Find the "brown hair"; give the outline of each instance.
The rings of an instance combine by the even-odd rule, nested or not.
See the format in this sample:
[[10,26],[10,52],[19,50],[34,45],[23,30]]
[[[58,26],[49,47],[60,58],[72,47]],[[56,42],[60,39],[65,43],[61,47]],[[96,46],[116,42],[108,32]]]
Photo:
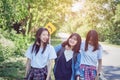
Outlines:
[[[46,28],[39,28],[38,31],[36,32],[35,38],[37,39],[35,41],[32,48],[32,52],[35,51],[36,55],[38,52],[40,48],[40,45],[41,45],[40,35],[42,34],[43,31],[47,31],[48,32],[48,35],[50,35],[49,32]],[[45,50],[48,43],[49,44],[49,38],[48,41],[46,43],[44,43],[44,45],[43,45],[43,50],[42,53],[44,53]],[[39,43],[37,44],[37,43]],[[39,45],[38,45],[39,44]]]
[[78,37],[77,38],[77,43],[74,47],[73,50],[75,53],[79,53],[81,43],[81,39],[80,35],[76,33],[72,33],[67,40],[62,43],[62,46],[65,47],[66,45],[70,46],[69,43],[69,39],[74,36]]
[[88,49],[88,43],[91,37],[92,37],[92,40],[94,48],[93,51],[97,50],[98,48],[98,33],[94,30],[90,30],[87,34],[85,44],[85,51],[89,50]]

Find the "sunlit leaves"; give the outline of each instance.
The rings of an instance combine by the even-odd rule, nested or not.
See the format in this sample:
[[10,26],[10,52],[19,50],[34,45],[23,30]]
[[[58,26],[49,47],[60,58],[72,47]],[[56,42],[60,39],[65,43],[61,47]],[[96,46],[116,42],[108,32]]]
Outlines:
[[[65,15],[70,12],[70,7],[72,3],[72,1],[70,0],[64,0],[66,1],[62,0],[55,0],[57,1],[51,0],[36,0],[36,1],[29,3],[30,7],[30,12],[32,15],[32,16],[31,20],[32,24],[30,29],[34,28],[35,25],[39,27],[42,26],[44,26],[49,22],[53,23],[58,29],[63,22],[64,22]],[[60,25],[58,26],[55,25]]]
[[1,5],[0,11],[1,11],[0,15],[1,21],[0,19],[1,22],[0,23],[2,27],[2,28],[7,29],[11,29],[11,27],[14,22],[18,22],[25,18],[27,15],[28,14],[27,9],[27,5],[24,0],[1,0],[0,3],[1,4],[0,7]]

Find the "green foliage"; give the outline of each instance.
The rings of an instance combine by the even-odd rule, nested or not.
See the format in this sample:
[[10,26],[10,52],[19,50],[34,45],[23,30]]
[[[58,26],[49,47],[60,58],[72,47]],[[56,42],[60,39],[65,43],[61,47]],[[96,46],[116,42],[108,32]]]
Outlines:
[[60,26],[64,21],[65,14],[66,14],[68,13],[70,9],[69,9],[72,3],[72,0],[65,0],[67,1],[61,0],[56,0],[58,1],[50,0],[40,0],[32,1],[34,0],[28,1],[30,0],[26,1],[28,2],[29,8],[29,18],[28,23],[26,27],[27,32],[25,33],[29,33],[30,32],[37,27],[42,26],[44,26],[49,22],[53,23],[58,29]]
[[[0,0],[0,40],[4,38],[9,41],[12,41],[15,46],[13,47],[9,47],[13,44],[6,45],[4,47],[3,43],[0,43],[0,77],[2,76],[4,78],[0,78],[1,79],[6,80],[16,80],[16,78],[23,78],[24,74],[24,66],[23,62],[14,60],[10,61],[9,62],[10,58],[18,57],[23,56],[29,45],[34,41],[34,37],[33,37],[38,27],[43,26],[43,27],[49,22],[53,23],[56,26],[57,30],[52,36],[51,44],[55,46],[60,43],[62,42],[62,41],[58,39],[54,39],[55,34],[60,31],[62,32],[71,33],[75,32],[80,34],[83,37],[85,37],[87,32],[91,29],[95,29],[99,33],[100,41],[107,41],[114,44],[120,44],[120,1],[118,0],[55,0],[6,0]],[[20,27],[25,30],[25,34],[24,35],[20,33],[16,34],[17,32],[13,30],[13,24],[17,22],[21,24],[21,26],[16,27]],[[82,7],[79,11],[73,12],[71,10],[72,4],[75,3],[82,2],[80,1],[84,1],[84,4],[82,4],[81,3]],[[3,37],[1,37],[2,34]],[[8,43],[9,42],[4,42],[7,43]]]
[[55,38],[51,40],[51,45],[55,46],[59,44],[61,44],[62,40],[61,42],[61,39],[60,39]]
[[[81,9],[80,10],[75,12],[71,12],[70,15],[66,15],[68,16],[67,21],[65,21],[60,30],[64,32],[71,33],[75,32],[79,33],[82,37],[86,37],[85,36],[88,31],[88,30],[93,29],[97,30],[97,31],[99,34],[100,41],[109,41],[111,43],[116,44],[120,44],[120,17],[119,19],[120,11],[120,1],[118,0],[107,0],[109,1],[103,0],[86,0],[86,2],[85,0],[81,6]],[[81,1],[78,2],[82,3]]]
[[[102,25],[103,26],[105,27],[102,27],[102,28],[98,30],[102,36],[101,35],[102,40],[104,37],[104,40],[106,40],[111,43],[113,44],[117,44],[120,45],[120,31],[119,33],[120,29],[120,15],[119,17],[120,13],[120,5],[119,1],[115,0],[117,1],[113,1],[109,2],[110,4],[109,3],[110,6],[108,10],[109,12],[104,16],[106,16]],[[100,32],[101,31],[103,32]]]
[[[8,50],[9,54],[11,54],[12,56],[23,56],[26,50],[30,43],[31,44],[33,38],[30,35],[25,36],[21,34],[16,34],[16,32],[12,30],[10,33],[9,31],[2,31],[2,30],[0,30],[1,31],[1,33],[4,33],[2,34],[5,38],[8,39],[14,42],[15,45],[14,49],[12,49],[10,48],[10,45],[8,45],[9,47],[8,49],[10,49],[10,50]],[[5,48],[2,48],[5,49],[7,51]],[[2,52],[2,54],[4,53]],[[8,32],[9,32],[9,35]],[[12,45],[12,44],[11,44]],[[3,51],[3,50],[2,51]],[[12,51],[12,52],[11,51]]]
[[[78,33],[83,37],[85,37],[85,36],[88,31],[88,30],[92,29],[96,29],[98,24],[101,22],[101,19],[98,17],[104,15],[106,12],[106,10],[104,10],[103,6],[106,2],[106,0],[98,1],[100,0],[94,0],[96,1],[91,0],[87,0],[85,1],[77,1],[81,4],[79,4],[81,9],[78,10],[78,11],[69,13],[67,16],[68,16],[67,19],[62,26],[61,31],[63,31],[69,33],[77,32]],[[75,4],[77,3],[76,1]]]
[[[18,38],[17,38],[15,42],[16,46],[16,48],[14,52],[14,55],[17,56],[24,56],[24,54],[29,44],[29,42],[27,42],[25,38],[20,37]],[[19,40],[20,39],[22,40]]]
[[11,56],[12,56],[14,50],[9,47],[3,47],[0,43],[0,62],[6,61],[4,60],[7,59]]
[[11,30],[11,27],[14,22],[18,22],[25,18],[27,15],[28,14],[27,9],[27,5],[24,0],[0,0],[0,5],[1,3],[0,8],[0,27],[4,29],[4,30],[8,29]]
[[120,46],[120,15],[119,17],[120,13],[120,3],[116,5],[115,15],[113,17],[113,27],[111,36],[113,36],[113,39],[110,39],[112,43],[119,44]]
[[[98,31],[100,35],[100,40],[104,41],[108,41],[111,43],[119,44],[120,42],[120,38],[119,29],[120,22],[119,18],[120,12],[120,1],[118,0],[86,0],[82,2],[82,1],[65,0],[56,0],[58,1],[50,0],[1,0],[0,3],[0,28],[2,28],[4,30],[9,30],[9,33],[12,29],[11,25],[12,26],[15,22],[17,22],[21,24],[21,26],[19,26],[25,30],[25,35],[28,35],[28,36],[35,33],[39,26],[44,26],[49,22],[53,23],[57,28],[57,31],[55,32],[59,32],[58,30],[69,33],[76,32],[85,37],[86,32],[91,29],[94,29]],[[80,5],[82,6],[80,10],[75,12],[72,12],[71,9],[73,3],[79,3],[77,2],[84,3]],[[17,43],[21,43],[24,42],[24,38],[23,40],[17,42]],[[54,37],[56,33],[55,33],[51,35]],[[13,38],[12,38],[10,39],[15,39]],[[19,38],[20,39],[23,37]],[[25,37],[26,40],[26,36]]]
[[8,79],[6,80],[17,80],[15,79],[19,80],[17,79],[23,80],[20,78],[24,78],[24,73],[25,75],[24,69],[25,71],[25,64],[24,66],[23,62],[19,61],[14,61],[16,62],[7,62],[0,64],[0,77],[4,78],[2,79],[4,80]]

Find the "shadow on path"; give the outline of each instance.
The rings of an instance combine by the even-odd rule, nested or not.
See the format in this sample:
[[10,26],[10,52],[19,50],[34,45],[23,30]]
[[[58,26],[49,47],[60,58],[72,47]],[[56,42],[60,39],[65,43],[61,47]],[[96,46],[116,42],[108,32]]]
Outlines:
[[103,66],[103,70],[105,78],[107,78],[107,80],[120,80],[120,67],[110,66]]

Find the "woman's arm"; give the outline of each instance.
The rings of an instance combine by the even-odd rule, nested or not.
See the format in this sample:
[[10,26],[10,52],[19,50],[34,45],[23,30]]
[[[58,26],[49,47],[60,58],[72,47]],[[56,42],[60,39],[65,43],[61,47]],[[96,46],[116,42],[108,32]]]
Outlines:
[[57,53],[62,47],[62,45],[60,44],[54,47],[54,48],[56,52]]
[[98,66],[97,75],[99,75],[102,69],[102,59],[98,59]]
[[101,45],[100,45],[99,49],[98,58],[98,64],[97,71],[97,75],[99,75],[102,70],[102,57],[103,49]]
[[28,58],[27,57],[26,68],[25,76],[26,78],[29,71],[30,71],[30,66],[31,68],[30,63],[31,65],[31,60]]
[[98,64],[97,75],[95,79],[95,80],[99,80],[99,76],[102,69],[102,59],[98,59]]
[[77,55],[77,59],[75,65],[75,69],[77,70],[80,66],[81,59],[81,55],[80,53]]
[[51,73],[52,68],[52,64],[54,60],[52,59],[50,59],[48,63],[47,69],[48,67],[48,72],[46,80],[49,80]]
[[75,74],[76,80],[80,80],[80,74],[79,70],[81,59],[81,55],[80,52],[77,56],[77,59],[75,65]]

